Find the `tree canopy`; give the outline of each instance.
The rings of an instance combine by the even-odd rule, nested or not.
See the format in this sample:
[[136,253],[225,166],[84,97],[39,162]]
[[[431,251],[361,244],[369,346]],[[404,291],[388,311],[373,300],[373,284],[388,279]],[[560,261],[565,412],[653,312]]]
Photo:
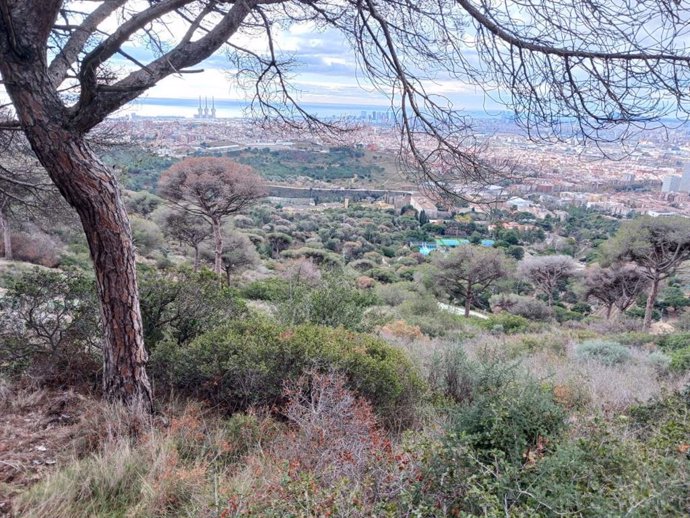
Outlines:
[[651,323],[652,314],[661,281],[673,275],[681,263],[690,259],[690,225],[685,217],[655,217],[645,216],[624,223],[614,237],[607,242],[603,252],[605,261],[630,261],[638,266],[651,283],[645,314],[644,327],[648,328]]
[[205,218],[212,226],[215,243],[215,254],[214,269],[219,275],[222,271],[223,237],[221,231],[222,220],[227,217],[249,207],[264,195],[260,178],[249,166],[243,165],[226,158],[200,157],[185,159],[175,164],[162,175],[159,181],[159,192],[188,213]]
[[440,255],[436,257],[434,262],[436,269],[432,278],[454,300],[462,301],[465,306],[465,317],[469,316],[472,305],[478,295],[496,281],[508,274],[510,263],[501,250],[497,249],[466,245],[458,248],[446,255]]

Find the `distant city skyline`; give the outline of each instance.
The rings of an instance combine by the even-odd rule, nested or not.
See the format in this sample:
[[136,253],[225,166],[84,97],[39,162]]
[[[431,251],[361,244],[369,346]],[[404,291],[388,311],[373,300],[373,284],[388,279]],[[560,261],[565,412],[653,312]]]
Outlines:
[[[199,97],[204,105],[207,97],[210,103],[213,98],[217,118],[229,118],[242,117],[246,115],[245,109],[249,107],[249,101],[202,94],[194,97],[177,96],[173,97],[161,97],[145,94],[114,115],[119,116],[130,114],[141,116],[156,116],[193,117],[198,118]],[[361,116],[362,112],[372,112],[393,111],[390,103],[386,104],[384,99],[380,104],[347,102],[347,100],[334,99],[334,102],[302,102],[301,106],[316,115],[328,117],[347,116]],[[505,117],[510,116],[511,112],[504,110],[466,110],[467,113],[478,117]]]

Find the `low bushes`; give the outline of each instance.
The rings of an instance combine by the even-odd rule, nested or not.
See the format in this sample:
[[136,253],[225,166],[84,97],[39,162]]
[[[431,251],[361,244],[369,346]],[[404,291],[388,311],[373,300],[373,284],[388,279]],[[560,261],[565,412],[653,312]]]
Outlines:
[[287,299],[290,289],[290,285],[288,281],[280,278],[268,278],[270,279],[259,280],[251,282],[241,290],[242,296],[250,300],[259,300],[275,302]]
[[660,336],[657,342],[660,348],[665,351],[670,352],[690,347],[690,332],[686,333],[671,334]]
[[155,270],[142,269],[139,273],[140,301],[146,346],[150,350],[154,349],[161,340],[169,339],[179,344],[187,343],[203,333],[228,321],[244,315],[247,311],[245,303],[238,296],[237,291],[220,283],[216,276],[207,271],[196,273],[184,270],[176,272],[162,273]]
[[439,307],[438,301],[431,295],[427,294],[420,294],[401,303],[397,308],[399,314],[408,324],[419,327],[424,334],[430,337],[439,337],[449,335],[463,329],[464,325],[467,321],[462,317]]
[[495,295],[490,298],[490,304],[492,309],[503,310],[511,314],[523,317],[531,320],[542,321],[549,320],[553,315],[553,311],[543,302],[535,298],[509,293],[511,294],[501,294]]
[[576,354],[579,359],[586,360],[593,360],[608,366],[612,366],[622,364],[628,361],[631,356],[630,352],[627,347],[623,346],[616,342],[595,339],[585,341],[580,344],[576,350]]
[[514,463],[520,464],[525,454],[541,440],[555,437],[564,427],[565,413],[563,408],[557,404],[551,388],[541,386],[520,372],[516,366],[490,358],[480,361],[470,360],[460,346],[450,345],[436,354],[429,370],[429,385],[434,392],[445,397],[450,404],[448,412],[450,416],[449,441],[459,441],[477,451],[481,458],[488,458],[499,453]]
[[686,332],[682,333],[665,335],[659,338],[657,342],[660,348],[670,356],[670,370],[680,373],[690,370],[690,333]]
[[553,393],[548,387],[543,387],[531,380],[518,375],[513,367],[497,364],[475,365],[477,372],[465,378],[467,392],[465,402],[451,411],[449,442],[453,443],[458,441],[476,450],[479,460],[489,462],[498,455],[514,465],[518,465],[528,459],[531,451],[542,451],[548,442],[558,436],[565,426],[565,410],[555,401]]
[[374,294],[369,291],[357,289],[348,280],[330,274],[314,287],[299,283],[295,283],[291,288],[288,297],[277,304],[277,316],[281,322],[288,325],[311,324],[335,327],[341,326],[356,331],[369,331],[365,315],[368,307],[372,306],[376,300]]
[[269,406],[282,404],[282,388],[287,381],[298,379],[306,369],[335,370],[347,375],[349,387],[368,399],[388,426],[405,426],[413,420],[413,405],[421,394],[423,384],[410,360],[400,351],[374,337],[345,330],[307,325],[285,327],[263,320],[253,319],[244,321],[236,321],[199,337],[186,346],[181,347],[170,341],[160,344],[152,355],[152,370],[159,383],[183,392],[200,396],[231,411],[243,410],[252,406]]
[[491,331],[508,333],[508,334],[524,332],[528,330],[530,326],[530,321],[523,317],[505,313],[492,315],[489,318],[481,320],[477,320],[474,322],[486,329]]
[[690,370],[690,346],[684,348],[673,351],[670,355],[670,364],[669,368],[673,371],[682,373]]
[[413,291],[413,287],[412,283],[401,283],[403,282],[392,285],[381,285],[377,286],[375,291],[377,296],[383,304],[393,307],[398,306],[405,302],[414,298],[417,296]]
[[61,272],[36,268],[22,273],[10,283],[6,294],[0,297],[0,372],[19,374],[30,368],[34,369],[32,373],[41,378],[59,381],[87,379],[94,376],[100,363],[98,355],[100,332],[100,316],[94,278],[74,271]]

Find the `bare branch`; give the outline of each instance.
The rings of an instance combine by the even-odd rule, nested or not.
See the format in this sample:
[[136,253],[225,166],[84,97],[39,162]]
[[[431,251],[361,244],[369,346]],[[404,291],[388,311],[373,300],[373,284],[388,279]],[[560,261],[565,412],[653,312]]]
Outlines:
[[[239,0],[218,24],[203,37],[198,40],[181,43],[169,52],[147,65],[145,69],[137,70],[106,89],[99,89],[95,83],[95,78],[83,78],[81,98],[76,108],[73,120],[74,127],[83,132],[87,131],[103,120],[106,116],[135,98],[165,77],[196,64],[213,54],[238,30],[245,18],[256,4],[256,0]],[[103,50],[98,52],[94,51],[91,56],[86,58],[82,70],[91,70],[108,55],[117,50],[114,40],[120,41],[126,34],[136,32],[134,25],[128,25],[126,29],[109,44],[103,46]],[[164,13],[190,2],[188,0],[169,0],[155,5],[151,9],[165,5]],[[136,24],[140,24],[152,17],[150,13],[147,17],[137,18]],[[93,72],[87,72],[88,77]]]
[[69,69],[76,60],[79,54],[84,51],[84,47],[89,38],[94,34],[99,24],[105,20],[120,7],[126,4],[127,0],[105,0],[78,25],[72,30],[72,26],[68,26],[73,32],[61,50],[52,61],[47,72],[56,89],[65,79]]

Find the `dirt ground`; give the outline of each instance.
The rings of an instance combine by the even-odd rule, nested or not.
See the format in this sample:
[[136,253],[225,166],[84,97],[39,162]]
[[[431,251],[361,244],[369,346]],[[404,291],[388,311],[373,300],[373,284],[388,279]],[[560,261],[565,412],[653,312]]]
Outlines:
[[72,391],[17,388],[2,386],[0,390],[0,516],[12,516],[12,500],[20,493],[56,469],[64,462],[73,457],[76,449],[83,447],[83,415],[93,403],[92,399]]

